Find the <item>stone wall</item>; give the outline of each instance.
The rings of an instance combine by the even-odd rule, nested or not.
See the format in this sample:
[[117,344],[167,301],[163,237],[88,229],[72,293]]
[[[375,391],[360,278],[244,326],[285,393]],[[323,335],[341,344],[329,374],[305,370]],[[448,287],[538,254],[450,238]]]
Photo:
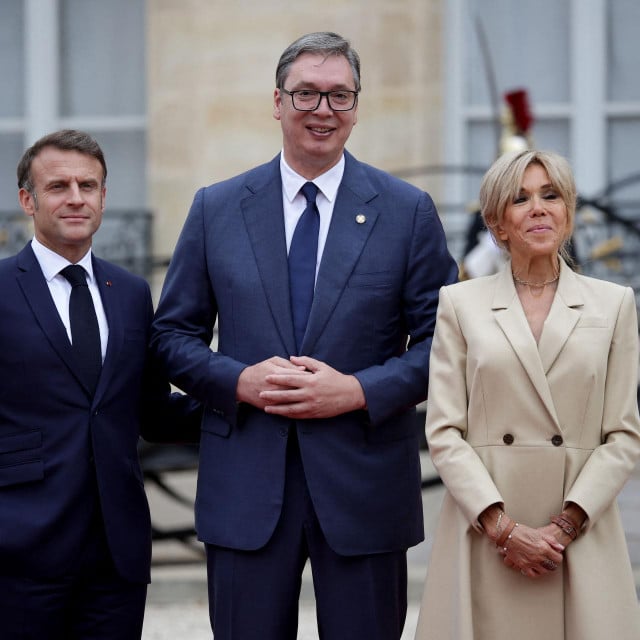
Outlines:
[[[359,119],[347,147],[360,159],[390,171],[394,171],[438,163],[441,153],[442,99],[442,0],[329,0],[319,4],[301,0],[295,3],[282,0],[147,0],[148,66],[148,177],[150,206],[154,213],[154,255],[171,254],[196,188],[236,174],[272,158],[281,148],[280,124],[272,116],[275,65],[284,48],[303,33],[320,30],[334,30],[349,39],[361,56],[363,89],[359,104]],[[432,176],[422,186],[433,193],[438,188]]]

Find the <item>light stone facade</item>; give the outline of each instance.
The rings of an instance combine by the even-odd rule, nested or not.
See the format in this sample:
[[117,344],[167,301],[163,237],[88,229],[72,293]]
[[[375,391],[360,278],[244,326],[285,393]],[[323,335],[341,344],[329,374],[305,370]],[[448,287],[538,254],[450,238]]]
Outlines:
[[[229,177],[271,159],[282,147],[280,123],[272,118],[276,63],[284,48],[303,33],[324,30],[335,31],[348,38],[361,56],[362,90],[359,105],[359,120],[348,143],[348,149],[361,160],[392,172],[440,163],[443,113],[442,0],[332,0],[319,4],[303,0],[293,3],[283,0],[147,0],[148,164],[149,203],[154,214],[154,255],[170,256],[196,189]],[[437,177],[429,176],[411,180],[437,197]]]

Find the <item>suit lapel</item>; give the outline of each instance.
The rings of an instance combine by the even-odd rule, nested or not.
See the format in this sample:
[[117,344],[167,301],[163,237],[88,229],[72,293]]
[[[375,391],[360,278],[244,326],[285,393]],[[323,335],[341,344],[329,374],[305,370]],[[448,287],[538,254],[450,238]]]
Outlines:
[[124,339],[123,311],[121,307],[117,287],[112,286],[115,280],[109,270],[109,264],[93,256],[93,268],[108,326],[108,335],[107,348],[103,365],[95,393],[94,401],[100,400],[112,376],[116,373],[115,364],[118,360],[118,356],[123,347]]
[[296,353],[289,292],[288,269],[281,181],[279,165],[279,155],[258,174],[247,182],[248,195],[241,203],[242,213],[264,290],[272,315],[273,320],[288,353]]
[[39,326],[55,351],[77,379],[81,380],[76,364],[70,341],[63,323],[58,312],[41,269],[30,244],[17,255],[18,274],[17,279],[20,286]]
[[[338,193],[319,270],[311,312],[301,352],[310,353],[340,297],[374,226],[379,213],[372,203],[377,194],[359,163],[345,151],[345,171]],[[289,292],[287,256],[279,159],[278,155],[261,173],[253,175],[247,182],[248,195],[241,203],[242,213],[273,320],[288,353],[296,353]]]
[[310,353],[328,321],[339,299],[373,229],[379,214],[373,203],[377,194],[361,164],[345,151],[345,170],[335,203],[328,235],[319,269],[314,296],[307,329],[302,346],[302,353]]

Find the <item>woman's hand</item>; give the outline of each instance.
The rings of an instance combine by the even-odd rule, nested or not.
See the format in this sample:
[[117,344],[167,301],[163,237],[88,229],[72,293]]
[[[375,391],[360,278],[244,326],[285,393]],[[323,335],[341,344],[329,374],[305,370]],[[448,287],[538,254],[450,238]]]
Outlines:
[[551,523],[546,527],[554,536],[557,540],[566,546],[578,537],[587,519],[587,514],[582,508],[573,502],[568,502],[561,514],[557,515],[551,517]]
[[562,564],[564,547],[558,540],[548,526],[541,528],[533,528],[519,523],[512,531],[510,538],[500,550],[506,566],[520,571],[523,575],[533,578],[538,578],[554,571]]
[[486,508],[478,517],[478,520],[485,532],[491,541],[495,542],[499,537],[503,527],[507,522],[508,518],[504,512],[501,504],[495,503]]

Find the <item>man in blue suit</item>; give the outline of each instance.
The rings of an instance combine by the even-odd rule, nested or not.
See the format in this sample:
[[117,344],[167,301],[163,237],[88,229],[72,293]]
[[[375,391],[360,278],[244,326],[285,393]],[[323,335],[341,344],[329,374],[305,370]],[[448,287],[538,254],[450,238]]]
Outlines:
[[[178,394],[170,396],[168,382],[159,379],[150,365],[147,346],[153,311],[149,288],[144,280],[91,255],[92,236],[100,225],[105,203],[107,169],[103,154],[95,140],[81,131],[63,130],[43,137],[25,152],[18,167],[19,200],[24,212],[32,218],[36,237],[16,256],[0,261],[0,549],[0,636],[5,640],[133,640],[141,637],[146,590],[150,572],[151,534],[149,514],[137,452],[139,433],[148,434],[152,426],[155,439],[170,439],[176,419],[185,439],[191,438],[202,416],[194,402]],[[70,265],[81,265],[93,303],[97,368],[96,376],[87,375],[87,359],[77,352],[80,341],[70,303],[72,286],[60,272]]]
[[[206,404],[202,426],[195,526],[207,549],[210,614],[216,640],[293,640],[296,636],[301,573],[308,558],[312,569],[321,639],[397,640],[402,634],[407,604],[406,550],[423,539],[419,450],[421,426],[415,422],[415,405],[426,398],[429,354],[440,286],[455,281],[458,267],[447,251],[443,230],[431,197],[416,188],[357,160],[343,149],[357,118],[360,72],[358,54],[336,33],[310,33],[286,48],[277,67],[273,111],[283,130],[283,151],[274,160],[242,175],[198,191],[171,262],[152,331],[152,346],[174,383]],[[310,210],[318,215],[314,249],[298,251],[298,229]],[[301,258],[312,252],[310,311],[304,311],[305,293],[300,293]],[[218,344],[210,348],[217,320]]]

